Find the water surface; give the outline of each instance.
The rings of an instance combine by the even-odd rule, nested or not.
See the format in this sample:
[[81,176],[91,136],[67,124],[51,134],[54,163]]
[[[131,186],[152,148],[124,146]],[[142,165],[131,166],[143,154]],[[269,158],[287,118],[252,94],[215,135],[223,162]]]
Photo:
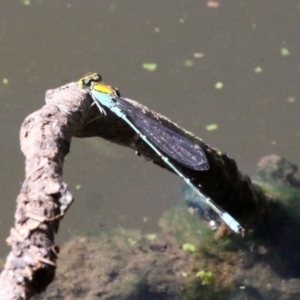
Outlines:
[[[288,1],[283,4],[276,1],[223,1],[218,8],[209,8],[205,1],[140,1],[136,0],[100,1],[93,0],[85,1],[46,1],[40,0],[28,2],[7,0],[0,2],[0,99],[1,103],[0,118],[1,127],[0,140],[1,162],[0,185],[1,213],[0,256],[9,253],[4,241],[13,223],[15,200],[24,177],[24,158],[20,150],[18,139],[20,125],[26,116],[43,105],[45,91],[77,79],[89,71],[98,71],[103,75],[105,82],[119,88],[124,96],[134,99],[169,117],[181,126],[193,132],[207,143],[224,151],[237,160],[240,169],[251,174],[261,156],[273,153],[284,156],[299,165],[300,91],[299,85],[300,61],[300,5],[298,1]],[[157,220],[162,212],[180,201],[181,180],[134,155],[133,151],[96,139],[74,139],[64,170],[64,177],[76,199],[60,227],[59,243],[78,233],[97,234],[103,226],[110,227],[121,225],[140,228],[150,232],[157,229]],[[157,64],[157,69],[151,72],[142,67],[144,63]],[[208,124],[218,124],[218,130],[209,132],[205,129]],[[217,83],[223,83],[221,90],[216,88]],[[6,77],[8,84],[1,83]]]

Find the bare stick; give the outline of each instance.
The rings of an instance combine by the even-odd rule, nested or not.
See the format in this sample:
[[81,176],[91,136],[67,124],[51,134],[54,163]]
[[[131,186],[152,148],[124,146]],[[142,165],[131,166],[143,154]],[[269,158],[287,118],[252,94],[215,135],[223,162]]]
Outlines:
[[[7,299],[29,299],[34,295],[45,290],[52,281],[55,274],[58,247],[54,244],[54,236],[58,229],[60,220],[74,200],[62,178],[63,161],[69,150],[72,136],[81,137],[98,136],[127,147],[134,149],[143,156],[151,160],[156,164],[169,170],[160,159],[135,133],[128,125],[109,112],[106,117],[98,118],[99,112],[95,106],[91,106],[92,100],[88,94],[78,88],[76,83],[72,83],[57,89],[48,91],[46,95],[46,105],[26,118],[22,126],[20,137],[21,147],[26,159],[25,179],[18,197],[14,225],[7,240],[12,249],[7,258],[5,266],[0,276],[0,300]],[[262,205],[264,197],[259,188],[252,185],[250,179],[238,171],[234,160],[203,143],[199,138],[188,135],[203,148],[210,164],[210,170],[203,172],[194,171],[179,165],[182,171],[197,184],[201,185],[203,192],[240,221],[245,228],[250,228],[255,221],[260,219],[265,213],[267,204]],[[145,112],[152,114],[167,126],[183,134],[188,134],[168,119],[150,110],[134,101],[128,100]]]

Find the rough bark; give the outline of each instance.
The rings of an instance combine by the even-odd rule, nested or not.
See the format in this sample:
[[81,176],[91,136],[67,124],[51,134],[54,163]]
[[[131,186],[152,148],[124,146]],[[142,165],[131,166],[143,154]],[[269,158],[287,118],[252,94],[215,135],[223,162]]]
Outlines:
[[[54,278],[55,273],[58,248],[55,244],[54,238],[59,226],[60,220],[74,200],[62,178],[62,174],[64,158],[68,154],[72,137],[87,137],[98,136],[110,141],[133,149],[159,166],[169,170],[160,159],[136,134],[125,122],[110,113],[105,117],[99,117],[99,112],[96,106],[91,106],[92,100],[88,93],[78,88],[76,83],[71,83],[58,89],[50,90],[46,93],[46,105],[26,118],[22,126],[20,136],[21,148],[26,158],[25,169],[25,179],[18,197],[14,225],[7,240],[12,249],[7,258],[5,266],[0,276],[0,300],[7,299],[29,299],[34,295],[45,290]],[[166,126],[187,135],[203,148],[211,168],[206,172],[193,171],[173,161],[195,184],[202,186],[202,191],[233,216],[247,229],[257,226],[267,213],[268,204],[265,197],[259,188],[251,183],[249,177],[239,172],[234,160],[205,144],[202,140],[190,135],[166,118],[148,109],[136,102],[128,100],[148,114],[152,114]]]

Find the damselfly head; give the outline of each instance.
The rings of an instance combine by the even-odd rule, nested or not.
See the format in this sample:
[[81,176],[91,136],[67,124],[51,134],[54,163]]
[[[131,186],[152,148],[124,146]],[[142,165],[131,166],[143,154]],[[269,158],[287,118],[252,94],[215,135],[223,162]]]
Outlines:
[[78,80],[78,86],[83,89],[89,88],[93,86],[96,83],[98,83],[102,81],[102,76],[100,74],[96,73],[89,73],[82,78]]
[[106,85],[102,83],[102,77],[100,74],[96,73],[89,73],[82,78],[78,80],[78,86],[83,89],[88,89],[96,91],[102,93],[107,94],[114,97],[119,97],[121,96],[119,91],[117,88]]

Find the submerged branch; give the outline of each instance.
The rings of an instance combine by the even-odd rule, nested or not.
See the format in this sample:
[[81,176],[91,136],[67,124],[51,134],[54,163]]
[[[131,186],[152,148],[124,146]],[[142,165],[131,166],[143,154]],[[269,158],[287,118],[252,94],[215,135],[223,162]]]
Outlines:
[[[69,150],[72,137],[87,137],[98,136],[110,141],[136,150],[138,154],[152,161],[159,166],[171,171],[163,162],[160,157],[153,152],[125,122],[108,112],[107,117],[99,117],[99,112],[96,106],[91,106],[92,100],[88,93],[78,88],[76,83],[72,83],[54,90],[49,90],[46,95],[46,105],[26,118],[21,129],[20,140],[22,150],[26,158],[25,179],[18,197],[14,225],[7,240],[12,248],[0,277],[0,299],[28,299],[34,295],[45,290],[52,281],[55,273],[58,248],[55,244],[54,237],[58,229],[60,221],[74,199],[62,179],[63,161]],[[128,99],[132,104],[141,109],[144,113],[151,114],[167,127],[189,137],[204,150],[211,168],[207,171],[194,171],[171,160],[195,185],[201,185],[203,192],[234,217],[248,230],[259,226],[268,212],[268,200],[258,186],[252,184],[249,177],[239,172],[234,160],[207,145],[199,139],[191,135],[163,116],[154,112],[134,101]]]

